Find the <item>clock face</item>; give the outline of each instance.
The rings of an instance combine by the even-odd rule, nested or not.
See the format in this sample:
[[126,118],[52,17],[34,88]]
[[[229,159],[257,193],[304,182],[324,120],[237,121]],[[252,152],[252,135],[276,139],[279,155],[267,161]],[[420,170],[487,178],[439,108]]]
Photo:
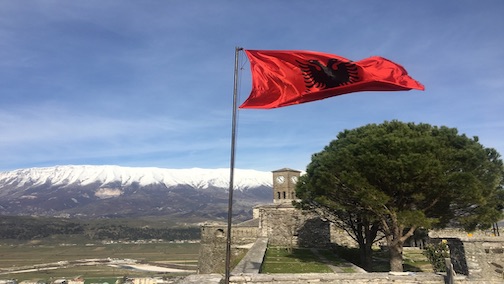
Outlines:
[[276,178],[276,182],[280,184],[281,184],[285,181],[285,177],[283,176],[277,176]]
[[298,177],[296,176],[292,176],[291,179],[292,183],[297,183],[298,179]]

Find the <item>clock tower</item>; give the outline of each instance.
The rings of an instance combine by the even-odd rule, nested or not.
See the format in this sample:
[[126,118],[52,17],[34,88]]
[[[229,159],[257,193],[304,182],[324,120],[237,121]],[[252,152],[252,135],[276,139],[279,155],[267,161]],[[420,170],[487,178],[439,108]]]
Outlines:
[[295,186],[297,182],[301,172],[299,171],[287,168],[283,168],[283,169],[272,171],[273,175],[273,195],[274,193],[273,199],[274,203],[290,203],[296,199],[295,190]]

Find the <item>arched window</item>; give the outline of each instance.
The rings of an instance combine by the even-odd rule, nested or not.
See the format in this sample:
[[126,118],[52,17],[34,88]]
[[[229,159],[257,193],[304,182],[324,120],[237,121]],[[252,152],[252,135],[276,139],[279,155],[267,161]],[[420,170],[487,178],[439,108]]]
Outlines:
[[215,236],[219,238],[223,238],[224,236],[224,230],[222,229],[217,229],[215,232]]

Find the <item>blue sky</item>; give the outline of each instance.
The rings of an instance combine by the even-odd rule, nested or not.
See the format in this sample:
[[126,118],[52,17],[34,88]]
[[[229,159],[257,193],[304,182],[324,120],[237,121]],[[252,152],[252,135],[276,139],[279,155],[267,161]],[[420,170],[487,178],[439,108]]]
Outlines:
[[[304,170],[314,153],[321,151],[340,131],[392,119],[453,127],[469,136],[479,136],[481,144],[504,152],[504,1],[308,1],[246,1],[236,0],[188,1],[116,0],[32,1],[2,0],[0,6],[0,170],[73,164],[112,165],[173,168],[229,168],[230,156],[234,56],[236,46],[252,49],[312,50],[336,54],[355,61],[376,55],[385,57],[404,66],[411,76],[425,85],[426,91],[392,92],[361,92],[294,106],[269,110],[244,109],[238,112],[236,167],[268,171],[286,167]],[[243,103],[251,88],[249,65],[243,53],[240,57],[240,77],[239,100]]]

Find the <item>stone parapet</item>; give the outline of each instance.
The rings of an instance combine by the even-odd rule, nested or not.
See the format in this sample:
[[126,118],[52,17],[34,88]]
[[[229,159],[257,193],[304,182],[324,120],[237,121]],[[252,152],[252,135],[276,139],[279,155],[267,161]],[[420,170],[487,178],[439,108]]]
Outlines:
[[190,275],[181,280],[177,282],[174,283],[178,284],[216,284],[223,283],[221,282],[224,277],[220,274],[199,274],[197,275]]
[[[313,283],[336,284],[386,284],[390,283],[403,284],[445,284],[445,276],[440,274],[426,273],[411,273],[403,275],[393,275],[389,273],[369,273],[365,274],[359,273],[322,274],[316,273],[310,273],[308,274],[251,274],[231,275],[230,280],[230,284],[308,284]],[[220,274],[200,274],[196,275],[191,275],[175,283],[178,284],[215,284],[220,283],[224,277]],[[452,284],[502,284],[503,280],[474,279],[463,276],[456,276]]]
[[360,273],[318,274],[320,273],[305,273],[303,274],[255,274],[233,275],[230,279],[230,283],[237,284],[250,284],[254,283],[259,284],[306,284],[310,283],[343,284],[383,284],[387,283],[408,284],[445,284],[444,276],[430,273],[411,273],[404,275],[394,275],[387,273],[368,273],[364,274]]
[[231,273],[234,274],[254,273],[257,274],[259,273],[263,262],[268,243],[268,238],[258,238],[257,240],[244,257],[233,270]]
[[463,230],[459,229],[443,229],[441,230],[430,230],[428,234],[430,238],[458,238],[463,241],[468,240],[473,240],[477,239],[479,240],[487,238],[492,238],[500,239],[504,240],[504,237],[500,236],[495,236],[492,231],[489,230],[483,231],[467,232]]
[[493,236],[489,235],[484,232],[478,232],[470,234],[460,231],[454,231],[445,230],[441,231],[436,231],[429,233],[432,241],[446,241],[450,250],[450,257],[456,273],[469,276],[471,280],[482,279],[490,281],[497,281],[504,284],[504,237],[500,236]]

